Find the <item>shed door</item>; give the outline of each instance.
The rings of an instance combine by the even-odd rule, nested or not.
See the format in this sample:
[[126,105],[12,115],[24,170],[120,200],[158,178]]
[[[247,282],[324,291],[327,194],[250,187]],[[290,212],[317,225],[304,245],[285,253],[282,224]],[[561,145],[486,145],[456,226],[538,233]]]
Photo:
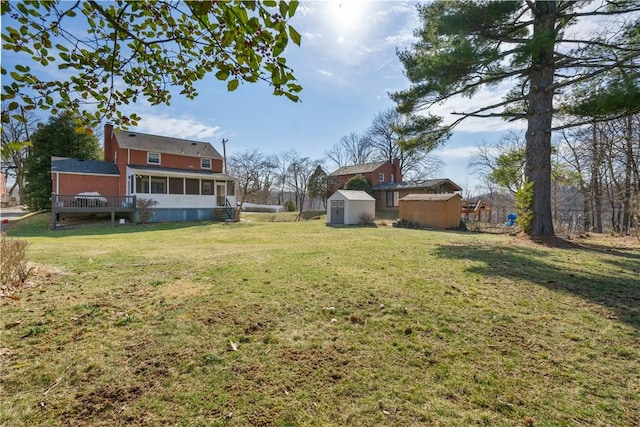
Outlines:
[[332,200],[331,203],[331,224],[344,224],[344,200]]

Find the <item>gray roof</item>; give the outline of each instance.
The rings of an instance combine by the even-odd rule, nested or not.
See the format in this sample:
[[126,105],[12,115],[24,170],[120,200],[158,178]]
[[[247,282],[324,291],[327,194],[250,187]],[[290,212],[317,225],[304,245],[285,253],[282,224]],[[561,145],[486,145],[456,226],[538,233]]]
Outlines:
[[51,172],[77,173],[86,174],[115,175],[119,175],[119,171],[117,167],[114,163],[105,161],[78,159],[57,157],[52,157],[51,164]]
[[359,201],[375,201],[375,199],[365,191],[347,190],[337,190],[329,199],[336,198],[338,195],[342,195],[346,200]]
[[456,197],[460,198],[461,196],[456,193],[441,193],[437,194],[410,194],[399,199],[402,201],[447,201],[452,198]]
[[352,175],[367,173],[373,172],[388,162],[384,161],[379,161],[381,162],[377,162],[355,165],[349,166],[345,166],[341,167],[335,171],[330,173],[329,176]]
[[153,135],[130,131],[114,131],[114,134],[120,148],[125,148],[146,151],[200,157],[222,159],[220,154],[210,143]]
[[450,191],[460,191],[463,189],[449,179],[445,178],[443,179],[433,179],[417,181],[405,182],[384,183],[372,187],[372,190],[396,190],[429,189],[444,186],[448,186]]

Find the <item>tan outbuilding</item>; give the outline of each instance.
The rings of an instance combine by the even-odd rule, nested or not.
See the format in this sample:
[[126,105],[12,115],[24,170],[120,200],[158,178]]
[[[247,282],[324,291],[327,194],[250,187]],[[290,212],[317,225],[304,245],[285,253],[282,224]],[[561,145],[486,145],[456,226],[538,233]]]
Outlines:
[[407,221],[419,223],[421,227],[429,227],[443,229],[451,229],[456,228],[460,225],[461,209],[461,196],[456,193],[444,193],[440,194],[410,194],[404,197],[399,200],[399,217]]

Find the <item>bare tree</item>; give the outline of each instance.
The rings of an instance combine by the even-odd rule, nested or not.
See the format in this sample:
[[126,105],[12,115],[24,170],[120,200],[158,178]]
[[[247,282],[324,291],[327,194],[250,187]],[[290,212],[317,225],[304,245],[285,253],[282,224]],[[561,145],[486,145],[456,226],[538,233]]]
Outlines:
[[338,143],[334,144],[331,149],[325,152],[326,158],[335,164],[336,168],[351,165],[367,163],[373,161],[372,157],[373,151],[371,142],[367,136],[361,135],[352,132],[346,136],[343,136]]
[[514,131],[510,131],[501,136],[500,140],[493,146],[484,142],[477,146],[477,152],[472,157],[469,163],[469,167],[475,174],[488,179],[489,181],[514,195],[522,184],[523,180],[524,166],[524,152],[525,142],[522,133]]
[[300,219],[307,199],[307,190],[309,181],[317,166],[320,162],[312,160],[308,157],[302,157],[295,151],[290,153],[290,161],[287,173],[287,181],[289,186],[295,195],[296,199],[296,204],[298,208],[298,219]]
[[37,119],[35,115],[32,111],[24,111],[23,114],[25,121],[20,121],[7,113],[7,108],[3,105],[2,107],[3,121],[1,132],[1,142],[2,172],[8,180],[13,182],[9,190],[9,195],[17,188],[19,193],[23,192],[25,181],[25,164],[31,150],[31,143],[30,139],[37,127]]
[[248,197],[264,190],[265,186],[270,186],[270,179],[272,171],[275,167],[263,153],[256,149],[250,151],[246,151],[229,157],[228,162],[228,167],[229,173],[237,179],[237,192],[240,198],[239,212],[241,210]]
[[563,134],[564,139],[560,152],[567,163],[575,172],[584,199],[583,212],[585,230],[592,230],[600,233],[610,229],[617,232],[627,234],[633,225],[633,201],[640,192],[640,146],[637,142],[640,138],[640,115],[636,114],[599,122]]
[[288,190],[288,176],[289,168],[292,160],[292,156],[296,153],[288,151],[289,152],[281,152],[270,157],[271,162],[275,168],[275,182],[278,192],[277,199],[277,203],[281,205],[285,205],[285,196]]
[[403,134],[403,117],[394,109],[387,109],[377,114],[374,118],[367,134],[371,147],[373,160],[394,162],[395,158],[399,160],[401,172],[404,180],[419,180],[433,177],[438,173],[442,166],[441,160],[429,152],[426,146],[403,150],[400,145],[407,136]]

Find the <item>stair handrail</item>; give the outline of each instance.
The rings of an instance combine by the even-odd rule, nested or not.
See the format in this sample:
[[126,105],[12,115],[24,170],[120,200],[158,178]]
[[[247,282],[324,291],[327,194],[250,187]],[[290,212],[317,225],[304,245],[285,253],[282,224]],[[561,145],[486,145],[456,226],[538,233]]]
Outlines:
[[231,204],[228,199],[228,198],[225,197],[225,209],[230,219],[235,219],[235,213],[233,208]]

